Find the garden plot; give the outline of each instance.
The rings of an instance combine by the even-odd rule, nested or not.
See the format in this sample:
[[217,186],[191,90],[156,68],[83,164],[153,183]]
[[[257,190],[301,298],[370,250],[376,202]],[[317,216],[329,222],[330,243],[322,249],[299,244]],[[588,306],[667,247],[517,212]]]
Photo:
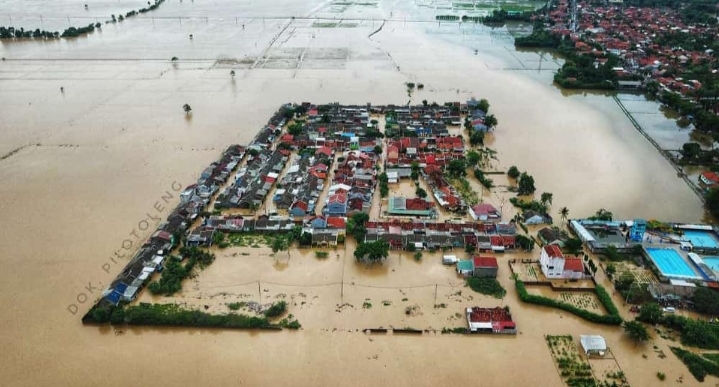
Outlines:
[[552,357],[560,376],[569,387],[628,387],[629,385],[624,374],[616,360],[610,352],[606,357],[600,358],[588,358],[581,353],[579,344],[575,342],[571,335],[562,335],[558,336],[546,335],[545,339],[548,345]]

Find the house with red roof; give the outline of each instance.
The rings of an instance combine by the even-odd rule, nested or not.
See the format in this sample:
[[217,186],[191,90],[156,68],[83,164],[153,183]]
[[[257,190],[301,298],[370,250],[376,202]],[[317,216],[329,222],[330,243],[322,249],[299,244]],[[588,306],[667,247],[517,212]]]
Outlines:
[[711,171],[705,171],[700,175],[699,180],[700,185],[703,189],[707,190],[719,187],[719,175]]
[[498,271],[498,265],[496,257],[485,257],[477,256],[472,259],[474,268],[473,271],[473,277],[490,278],[496,278]]
[[315,151],[315,155],[324,155],[328,157],[331,157],[333,152],[329,147],[324,146],[319,148]]
[[584,278],[584,267],[583,262],[580,258],[567,256],[565,259],[564,266],[563,278],[568,279],[580,279]]
[[480,203],[476,205],[469,208],[469,212],[473,220],[496,222],[501,220],[501,214],[493,205],[486,203]]
[[549,279],[580,279],[584,278],[584,267],[581,259],[573,256],[564,256],[558,246],[554,245],[546,245],[541,249],[540,260],[540,264],[543,274]]
[[492,308],[485,308],[473,307],[466,309],[467,320],[470,332],[477,333],[517,334],[517,328],[513,320],[508,307],[502,308],[498,307]]

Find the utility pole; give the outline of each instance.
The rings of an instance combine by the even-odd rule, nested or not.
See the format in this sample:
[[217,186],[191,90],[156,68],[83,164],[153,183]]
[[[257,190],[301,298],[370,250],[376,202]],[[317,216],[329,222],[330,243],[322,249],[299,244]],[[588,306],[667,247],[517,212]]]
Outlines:
[[258,291],[259,301],[261,304],[261,290],[260,281],[258,280],[257,282],[258,286]]
[[437,290],[438,286],[439,285],[435,284],[435,288],[434,301],[435,306],[437,303]]

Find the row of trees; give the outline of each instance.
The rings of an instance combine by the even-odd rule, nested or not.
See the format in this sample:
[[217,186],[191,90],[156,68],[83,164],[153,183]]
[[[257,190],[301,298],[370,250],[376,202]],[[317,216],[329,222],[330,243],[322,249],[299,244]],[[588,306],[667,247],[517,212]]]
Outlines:
[[[61,37],[66,38],[76,37],[87,34],[95,30],[95,28],[101,28],[101,23],[98,22],[84,27],[69,27],[61,33],[57,31],[47,31],[38,29],[32,30],[25,30],[24,28],[6,27],[0,26],[0,39],[36,38],[52,39]],[[118,17],[111,15],[111,19],[105,23],[114,23],[118,21],[122,21],[126,18],[154,10],[166,0],[155,0],[154,4],[150,5],[146,8],[142,8],[137,11],[134,10],[127,12],[125,16],[121,15]]]

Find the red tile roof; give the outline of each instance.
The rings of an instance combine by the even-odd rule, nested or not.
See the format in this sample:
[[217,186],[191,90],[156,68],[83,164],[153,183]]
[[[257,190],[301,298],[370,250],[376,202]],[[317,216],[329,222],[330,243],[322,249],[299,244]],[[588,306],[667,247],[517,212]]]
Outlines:
[[577,258],[570,258],[572,259],[567,259],[565,260],[564,269],[566,271],[583,272],[584,270],[583,264],[581,259]]
[[475,268],[480,267],[484,268],[489,267],[494,268],[498,268],[497,258],[493,257],[475,257],[473,258],[474,266]]
[[707,172],[703,172],[701,175],[708,180],[714,183],[719,183],[719,175],[711,171],[705,171]]
[[556,258],[563,258],[563,255],[559,247],[555,245],[547,245],[543,247],[544,251],[546,251],[549,256],[549,257]]
[[346,227],[346,223],[344,218],[340,217],[327,217],[326,222],[328,227],[342,229]]

